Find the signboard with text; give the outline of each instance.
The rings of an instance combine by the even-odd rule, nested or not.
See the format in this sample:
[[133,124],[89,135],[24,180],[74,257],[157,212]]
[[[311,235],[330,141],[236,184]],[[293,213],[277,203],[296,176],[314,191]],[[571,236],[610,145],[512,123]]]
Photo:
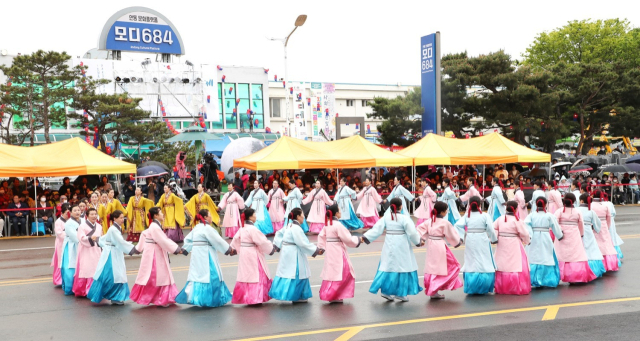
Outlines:
[[422,94],[421,100],[424,111],[422,117],[422,137],[429,133],[439,133],[440,105],[440,54],[438,50],[439,46],[439,32],[421,37],[421,80]]

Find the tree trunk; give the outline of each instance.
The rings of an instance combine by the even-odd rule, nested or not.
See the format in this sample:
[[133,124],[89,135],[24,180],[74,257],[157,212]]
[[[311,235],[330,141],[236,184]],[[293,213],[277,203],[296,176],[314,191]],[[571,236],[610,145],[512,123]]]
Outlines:
[[30,136],[30,146],[34,147],[34,139],[35,141],[33,122],[33,103],[30,99],[29,105],[30,105],[29,115],[28,120],[29,118]]
[[577,149],[577,153],[585,155],[582,152],[584,146],[585,140],[585,139],[584,118],[583,113],[581,110],[579,114],[580,120],[580,137]]
[[50,144],[51,142],[49,134],[49,131],[50,127],[48,113],[49,109],[48,105],[48,101],[45,100],[43,103],[42,112],[42,116],[44,128],[44,135],[46,144]]

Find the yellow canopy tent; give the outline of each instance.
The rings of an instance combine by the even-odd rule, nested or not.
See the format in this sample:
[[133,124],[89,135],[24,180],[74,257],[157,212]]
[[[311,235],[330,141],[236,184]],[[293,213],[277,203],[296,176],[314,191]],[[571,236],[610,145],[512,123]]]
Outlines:
[[413,158],[416,166],[421,165],[456,165],[510,163],[525,162],[543,163],[552,161],[550,154],[539,152],[516,143],[497,133],[493,133],[484,136],[467,139],[453,139],[433,134],[429,134],[414,144],[398,152],[397,154]]
[[271,145],[253,154],[234,160],[234,167],[255,170],[293,169],[314,168],[355,168],[385,166],[405,166],[413,164],[411,158],[387,151],[373,144],[359,136],[328,142],[313,142],[296,139],[284,136]]
[[33,147],[22,147],[0,144],[0,156],[3,162],[0,166],[0,176],[13,176],[40,177],[93,174],[111,174],[136,173],[136,165],[119,160],[105,154],[90,145],[80,138],[74,138],[59,142]]

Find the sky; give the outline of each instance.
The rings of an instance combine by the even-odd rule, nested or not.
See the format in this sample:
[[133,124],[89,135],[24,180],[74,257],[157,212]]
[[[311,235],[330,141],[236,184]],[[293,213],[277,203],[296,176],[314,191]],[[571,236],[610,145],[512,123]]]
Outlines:
[[[265,37],[285,37],[293,28],[298,14],[308,14],[307,22],[293,34],[288,45],[289,79],[295,81],[348,83],[416,85],[420,83],[420,37],[437,31],[441,32],[442,54],[467,51],[471,55],[485,54],[502,49],[515,58],[520,58],[537,34],[560,27],[573,20],[620,18],[629,20],[634,27],[640,27],[640,1],[543,0],[537,1],[403,1],[365,1],[333,0],[311,1],[245,0],[239,1],[139,0],[135,2],[118,0],[100,1],[5,1],[2,6],[2,30],[0,34],[0,49],[6,49],[10,54],[29,53],[39,49],[64,51],[76,57],[97,46],[99,35],[108,18],[121,9],[132,6],[149,7],[165,15],[176,26],[182,37],[187,52],[183,59],[199,64],[256,66],[270,69],[270,76],[284,77],[283,45],[269,40]],[[141,59],[149,55],[134,54],[132,58]]]

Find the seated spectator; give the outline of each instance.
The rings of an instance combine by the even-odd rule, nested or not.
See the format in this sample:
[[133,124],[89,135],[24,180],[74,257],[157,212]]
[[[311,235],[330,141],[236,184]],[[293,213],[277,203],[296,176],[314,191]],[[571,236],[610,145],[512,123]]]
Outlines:
[[3,187],[0,187],[0,209],[6,209],[8,206],[12,201],[12,198],[14,196],[9,194],[11,190],[7,188]]
[[[46,234],[52,234],[52,230],[54,219],[53,217],[54,213],[53,209],[49,205],[45,196],[40,196],[40,200],[36,206],[37,209],[35,214],[36,214],[39,223],[44,223]],[[39,209],[41,208],[48,208],[46,209]]]
[[59,193],[66,193],[69,191],[67,190],[74,191],[75,191],[75,189],[73,185],[71,185],[69,177],[66,177],[63,179],[63,183],[58,190]]
[[[27,229],[26,223],[26,218],[29,211],[15,210],[11,209],[21,209],[28,208],[24,202],[20,201],[20,197],[18,195],[14,195],[12,203],[8,205],[9,212],[8,210],[7,212],[10,218],[12,235],[19,236],[26,235]],[[20,228],[17,227],[20,225]]]
[[640,204],[640,190],[639,188],[636,174],[632,174],[630,175],[629,186],[629,190],[632,195],[631,201]]

